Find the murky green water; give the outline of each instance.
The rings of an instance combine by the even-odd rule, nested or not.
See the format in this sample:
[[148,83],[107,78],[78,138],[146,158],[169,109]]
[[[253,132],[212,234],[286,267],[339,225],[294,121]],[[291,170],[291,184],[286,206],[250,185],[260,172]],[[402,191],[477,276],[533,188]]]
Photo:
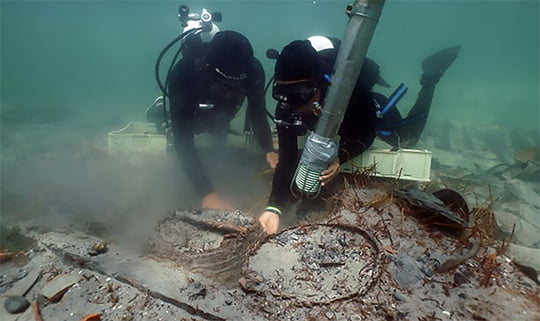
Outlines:
[[[199,205],[174,162],[136,157],[127,161],[129,165],[111,164],[107,159],[105,134],[133,120],[144,120],[144,109],[160,94],[154,80],[154,62],[161,49],[181,31],[176,9],[183,2],[171,1],[1,1],[1,76],[2,214],[28,215],[58,213],[69,216],[76,211],[82,217],[96,217],[129,225],[151,225],[169,208]],[[539,77],[539,3],[535,1],[387,1],[368,54],[380,64],[384,78],[394,86],[403,81],[410,86],[409,92],[399,105],[405,111],[411,106],[419,89],[420,63],[424,57],[442,48],[459,44],[462,48],[457,60],[439,83],[426,132],[451,121],[479,126],[498,126],[513,131],[525,130],[531,138],[527,145],[540,145]],[[342,37],[347,23],[344,10],[349,1],[225,1],[205,1],[205,9],[223,12],[221,28],[241,31],[252,41],[256,55],[263,63],[268,77],[272,72],[273,62],[263,56],[267,48],[280,49],[290,41],[317,34]],[[264,202],[269,182],[245,172],[246,166],[232,159],[230,167],[216,169],[229,182],[253,182],[253,203]],[[123,223],[118,211],[137,213],[137,221]],[[202,7],[199,1],[184,2],[198,13]],[[242,129],[244,119],[241,115],[233,122],[238,129]],[[267,108],[274,109],[270,97]]]

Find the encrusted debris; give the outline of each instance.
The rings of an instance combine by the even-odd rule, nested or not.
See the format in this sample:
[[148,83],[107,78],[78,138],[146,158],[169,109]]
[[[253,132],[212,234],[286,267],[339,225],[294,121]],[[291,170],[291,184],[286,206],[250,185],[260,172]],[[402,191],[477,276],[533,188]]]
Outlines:
[[368,233],[356,227],[336,224],[315,224],[298,226],[286,230],[264,242],[255,252],[248,257],[243,269],[244,279],[244,289],[249,292],[269,293],[279,299],[292,299],[299,305],[324,304],[366,294],[378,278],[380,266],[379,247]]

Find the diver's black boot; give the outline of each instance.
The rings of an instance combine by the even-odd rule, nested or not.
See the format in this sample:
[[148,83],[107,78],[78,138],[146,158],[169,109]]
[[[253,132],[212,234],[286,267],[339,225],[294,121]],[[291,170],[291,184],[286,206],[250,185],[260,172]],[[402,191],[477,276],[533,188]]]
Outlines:
[[444,72],[455,60],[459,54],[460,46],[455,46],[453,47],[444,49],[424,59],[422,66],[422,76],[420,82],[423,85],[435,85],[440,79]]

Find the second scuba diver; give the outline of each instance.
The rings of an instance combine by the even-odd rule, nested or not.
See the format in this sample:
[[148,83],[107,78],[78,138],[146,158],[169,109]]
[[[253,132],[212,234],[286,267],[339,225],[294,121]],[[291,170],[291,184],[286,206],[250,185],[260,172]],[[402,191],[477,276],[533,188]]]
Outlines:
[[204,132],[212,134],[217,145],[224,145],[230,130],[230,122],[239,111],[243,102],[247,97],[247,117],[251,124],[253,131],[270,167],[275,168],[278,156],[273,149],[270,129],[266,117],[266,106],[264,93],[265,75],[261,63],[254,57],[252,46],[246,37],[236,31],[220,31],[214,35],[211,41],[187,47],[181,60],[176,63],[168,78],[168,90],[170,97],[170,113],[174,148],[182,162],[185,172],[198,193],[202,198],[202,208],[231,210],[234,208],[216,193],[194,143],[194,135]]
[[[308,130],[314,130],[328,88],[331,84],[331,76],[340,42],[336,39],[317,36],[304,40],[290,42],[282,51],[276,61],[272,97],[278,101],[275,114],[279,143],[279,161],[273,179],[271,192],[267,206],[259,218],[259,223],[266,234],[275,234],[279,228],[280,216],[287,211],[292,202],[291,184],[301,154],[298,147],[297,138],[306,134]],[[444,72],[454,61],[459,51],[459,47],[453,47],[439,52],[425,59],[422,65],[421,91],[415,104],[404,120],[394,104],[381,116],[381,106],[386,106],[389,99],[382,95],[370,92],[376,83],[388,87],[388,83],[381,78],[378,65],[372,59],[366,58],[352,94],[339,131],[340,136],[338,157],[321,173],[320,179],[323,186],[339,174],[340,165],[364,152],[370,146],[377,135],[394,147],[412,147],[417,141],[425,125],[433,96],[435,86]]]

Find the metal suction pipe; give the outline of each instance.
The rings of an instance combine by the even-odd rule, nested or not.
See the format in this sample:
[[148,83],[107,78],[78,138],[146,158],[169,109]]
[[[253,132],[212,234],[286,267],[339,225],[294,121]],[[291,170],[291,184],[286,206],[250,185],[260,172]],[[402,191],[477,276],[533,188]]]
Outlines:
[[314,132],[309,135],[301,159],[291,186],[294,195],[304,198],[316,198],[320,190],[320,182],[318,178],[323,171],[337,155],[339,147],[336,137],[362,66],[364,59],[384,5],[384,0],[357,0],[351,5],[347,6],[347,12],[349,19],[344,39],[339,49],[332,77],[332,84],[329,88],[321,115]]
[[324,107],[316,128],[315,132],[324,137],[333,137],[337,135],[340,126],[358,77],[371,40],[383,8],[384,0],[357,0],[354,4],[348,7],[347,13],[350,17],[344,39],[339,49],[332,77],[332,84],[329,88]]

